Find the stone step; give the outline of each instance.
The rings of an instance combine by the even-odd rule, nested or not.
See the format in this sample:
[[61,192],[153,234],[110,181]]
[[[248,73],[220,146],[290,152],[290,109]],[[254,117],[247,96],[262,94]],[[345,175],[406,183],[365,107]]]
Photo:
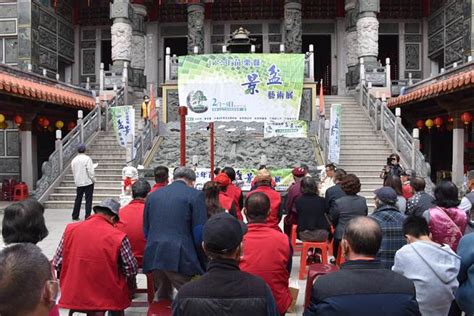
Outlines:
[[[354,174],[360,178],[362,182],[365,181],[361,178],[364,176],[370,177],[374,179],[379,178],[379,173],[380,175],[381,167],[379,172],[375,171],[367,170],[369,171],[357,169],[348,167],[349,168],[345,168],[341,166],[347,173],[351,173]],[[380,179],[380,180],[382,184],[382,179]]]
[[365,160],[353,161],[355,160],[341,160],[339,163],[340,166],[344,166],[347,168],[357,167],[372,170],[372,168],[377,168],[381,170],[384,164],[380,164],[380,161],[370,160],[369,161]]
[[[118,182],[122,180],[122,176],[121,173],[115,172],[115,174],[100,174],[96,173],[95,176],[96,180],[99,181],[118,181]],[[64,181],[73,181],[73,175],[71,174],[69,174],[64,177]]]
[[100,154],[94,153],[90,153],[89,155],[92,159],[93,160],[98,160],[102,159],[107,160],[114,159],[118,161],[122,160],[123,161],[125,162],[126,156],[126,154],[124,153],[108,152],[110,153],[104,153]]
[[98,150],[109,151],[109,152],[113,150],[113,151],[117,151],[124,150],[124,148],[119,145],[117,144],[119,143],[114,144],[110,144],[99,142],[100,143],[93,144],[88,146],[88,150],[91,152],[94,152]]
[[385,158],[389,156],[392,152],[391,150],[387,149],[380,149],[376,151],[370,150],[363,151],[356,149],[346,149],[342,150],[342,148],[340,154],[340,159],[343,160],[344,158],[355,159],[364,157],[369,158],[381,158],[379,157]]
[[[75,191],[74,193],[54,193],[50,194],[49,199],[49,201],[65,201],[74,202],[76,195]],[[119,194],[109,194],[97,193],[97,195],[94,191],[93,197],[95,201],[102,201],[103,199],[110,198],[118,198]]]
[[358,140],[348,141],[344,140],[342,141],[341,142],[341,148],[346,148],[350,146],[351,147],[365,149],[373,149],[384,148],[389,148],[389,146],[387,142],[381,140],[379,141],[370,141]]
[[[116,183],[115,187],[105,187],[97,186],[97,184],[94,185],[94,195],[97,194],[112,194],[119,195],[121,194],[121,190],[120,183]],[[64,193],[75,194],[76,192],[76,187],[61,187],[63,186],[56,188],[53,193]]]
[[360,137],[358,136],[367,137],[376,137],[381,138],[381,136],[376,133],[376,132],[372,130],[364,131],[355,131],[357,130],[349,131],[351,130],[347,131],[341,129],[341,139],[345,138],[346,137]]
[[374,133],[374,131],[372,127],[370,126],[366,126],[362,125],[358,127],[354,126],[342,126],[341,125],[340,130],[342,134],[351,133]]
[[[74,200],[68,201],[53,200],[49,200],[43,203],[43,204],[46,209],[62,209],[71,210],[71,214],[74,206]],[[81,218],[85,217],[84,216],[85,199],[83,197],[81,212]],[[93,199],[93,206],[101,202],[101,201],[97,199]]]
[[349,133],[341,132],[341,141],[348,140],[346,141],[357,140],[386,140],[381,135],[374,133],[376,132],[368,133]]
[[[121,180],[114,181],[112,180],[97,180],[96,178],[95,186],[100,187],[109,187],[113,188],[119,186],[120,186]],[[75,182],[72,180],[63,180],[60,186],[63,187],[75,187]]]

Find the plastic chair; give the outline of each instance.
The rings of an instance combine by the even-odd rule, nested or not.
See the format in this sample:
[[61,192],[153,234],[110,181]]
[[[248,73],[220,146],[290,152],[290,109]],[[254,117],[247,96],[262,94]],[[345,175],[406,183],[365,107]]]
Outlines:
[[311,297],[312,289],[314,282],[315,281],[317,277],[333,272],[338,271],[339,269],[340,268],[331,264],[312,264],[309,268],[307,277],[307,281],[305,291],[305,297],[304,306],[305,308],[309,305]]
[[170,300],[162,300],[159,302],[155,302],[150,304],[147,314],[147,316],[171,316],[172,314],[172,301]]
[[345,261],[345,259],[342,253],[342,248],[341,244],[343,243],[340,243],[338,247],[338,257],[336,259],[336,264],[339,268]]
[[15,179],[14,178],[10,178],[8,179],[4,179],[2,183],[2,200],[5,201],[11,201],[13,200],[14,188],[17,183]]
[[22,182],[19,183],[14,186],[13,200],[16,201],[21,201],[27,198],[28,198],[28,187],[26,183]]
[[299,279],[302,280],[305,278],[307,265],[308,250],[313,248],[316,252],[316,248],[317,249],[321,250],[321,260],[323,264],[329,263],[328,262],[328,243],[326,242],[303,242],[303,245],[301,253],[300,262]]
[[301,242],[297,242],[297,225],[292,225],[291,234],[290,236],[292,248],[293,248],[293,253],[300,252],[301,252],[302,244]]

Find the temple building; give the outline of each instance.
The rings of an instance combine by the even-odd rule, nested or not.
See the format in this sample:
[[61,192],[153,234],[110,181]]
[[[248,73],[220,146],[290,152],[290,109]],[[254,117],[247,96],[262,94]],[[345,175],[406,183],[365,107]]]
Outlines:
[[[411,85],[426,85],[425,79],[442,80],[448,75],[443,72],[454,65],[467,63],[463,70],[470,70],[474,45],[474,8],[470,1],[460,0],[113,0],[0,0],[0,62],[27,72],[35,73],[76,86],[86,87],[99,92],[112,90],[114,85],[120,85],[125,71],[128,93],[133,98],[141,97],[151,83],[156,90],[155,95],[162,98],[165,106],[176,87],[176,56],[191,54],[224,53],[236,29],[244,28],[248,33],[255,53],[304,53],[313,55],[304,72],[310,73],[308,84],[322,82],[325,95],[355,95],[362,77],[374,87],[386,87],[376,96],[390,98],[389,107],[403,106],[403,124],[408,128],[416,127],[419,120],[425,121],[438,115],[453,117],[458,153],[465,155],[468,161],[460,164],[467,165],[474,163],[472,151],[472,127],[460,123],[460,115],[473,109],[467,100],[451,112],[449,99],[435,104],[427,99],[413,98],[409,101],[394,98],[417,89]],[[438,152],[434,134],[422,132],[422,149],[430,158]],[[452,157],[443,157],[433,165],[436,171],[449,169]],[[447,134],[442,137],[444,147],[453,148],[453,137]],[[173,108],[174,114],[164,113],[165,121],[177,119],[177,108]],[[7,105],[0,100],[0,113],[7,111]],[[419,100],[424,102],[422,113],[416,107]],[[310,96],[312,107],[315,100],[315,88]],[[462,138],[456,133],[462,126],[464,133]],[[69,119],[75,114],[66,110]],[[473,89],[471,82],[463,88]],[[9,140],[5,138],[5,147]]]
[[193,53],[195,46],[199,53],[220,53],[234,31],[240,27],[247,29],[255,40],[256,52],[277,53],[283,43],[285,52],[307,52],[310,44],[314,45],[315,55],[314,72],[316,81],[324,79],[325,94],[344,94],[357,83],[359,58],[364,58],[368,70],[385,65],[386,58],[390,58],[392,67],[391,78],[395,82],[408,80],[410,75],[415,80],[427,77],[444,67],[469,55],[472,49],[470,22],[473,8],[463,6],[465,1],[414,0],[239,0],[170,1],[166,0],[117,0],[113,1],[99,0],[41,0],[21,1],[1,0],[0,5],[0,32],[1,40],[0,61],[26,69],[30,63],[34,71],[43,69],[60,74],[60,78],[73,84],[98,83],[100,64],[104,63],[106,72],[129,61],[131,82],[136,86],[153,83],[157,86],[164,83],[165,56],[167,48],[177,56]]

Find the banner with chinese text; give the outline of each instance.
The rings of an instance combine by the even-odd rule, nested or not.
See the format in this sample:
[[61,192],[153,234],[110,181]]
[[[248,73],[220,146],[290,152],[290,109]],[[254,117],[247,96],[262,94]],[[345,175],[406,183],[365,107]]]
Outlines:
[[[282,169],[275,169],[269,168],[276,186],[274,187],[278,191],[286,191],[293,181],[292,169],[288,168]],[[254,178],[258,171],[257,169],[244,169],[236,168],[236,181],[238,186],[244,191],[249,191],[252,186]],[[203,185],[208,181],[210,181],[210,169],[204,168],[198,168],[195,170],[196,174],[196,189],[202,189]]]
[[206,55],[191,55],[179,57],[178,80],[179,104],[188,107],[187,122],[205,121],[255,121],[262,122],[267,121],[298,120],[300,109],[304,77],[304,54],[210,54]]
[[118,139],[119,144],[123,147],[127,147],[127,143],[132,145],[134,142],[135,128],[135,111],[133,106],[118,106],[109,108],[111,114],[113,127]]
[[275,137],[279,136],[283,137],[294,138],[307,138],[308,126],[306,121],[285,121],[281,122],[264,122],[264,138]]
[[329,147],[328,161],[339,165],[340,153],[340,130],[341,108],[341,104],[331,104],[330,114]]

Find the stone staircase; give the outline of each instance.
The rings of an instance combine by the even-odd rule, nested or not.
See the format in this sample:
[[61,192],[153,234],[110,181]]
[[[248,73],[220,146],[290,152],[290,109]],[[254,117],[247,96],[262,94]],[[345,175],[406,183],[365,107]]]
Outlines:
[[380,172],[386,163],[386,159],[392,152],[390,146],[383,136],[379,131],[375,131],[364,111],[353,97],[335,96],[325,96],[325,102],[327,105],[326,112],[329,116],[330,110],[330,105],[334,103],[338,103],[342,104],[341,124],[341,146],[339,167],[344,169],[349,173],[354,173],[360,178],[362,186],[360,194],[367,198],[367,202],[369,207],[369,211],[374,209],[374,196],[373,191],[383,185],[382,181],[379,177]]
[[[118,144],[116,136],[112,128],[108,132],[102,131],[87,148],[86,152],[92,159],[94,163],[98,163],[98,167],[95,169],[96,181],[94,188],[93,205],[108,197],[118,198],[121,193],[121,189],[122,169],[125,165],[126,159],[126,150]],[[57,186],[44,204],[47,209],[67,209],[72,211],[76,194],[76,189],[70,165],[68,167],[67,173],[59,185]],[[140,117],[140,107],[135,105],[136,113],[135,118],[137,130]],[[84,209],[85,197],[82,202]]]

